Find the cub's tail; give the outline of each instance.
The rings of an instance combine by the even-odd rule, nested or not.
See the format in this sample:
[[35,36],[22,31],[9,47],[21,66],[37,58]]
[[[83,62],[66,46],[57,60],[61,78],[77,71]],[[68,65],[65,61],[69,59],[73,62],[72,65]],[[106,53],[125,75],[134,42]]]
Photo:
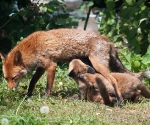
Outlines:
[[141,80],[144,78],[150,77],[150,71],[146,71],[142,72],[136,73],[131,72],[131,75],[133,75],[140,79]]

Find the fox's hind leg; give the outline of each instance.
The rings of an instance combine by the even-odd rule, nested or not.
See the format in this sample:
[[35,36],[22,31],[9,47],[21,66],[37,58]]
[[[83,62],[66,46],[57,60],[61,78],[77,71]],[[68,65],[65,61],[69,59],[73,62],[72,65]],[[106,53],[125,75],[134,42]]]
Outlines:
[[112,76],[109,70],[109,62],[110,58],[109,54],[110,50],[110,45],[108,41],[106,45],[106,39],[102,37],[103,38],[94,38],[90,39],[88,47],[88,52],[89,56],[88,54],[89,59],[96,71],[102,74],[106,79],[110,81],[114,87],[116,93],[117,101],[118,99],[118,104],[121,105],[123,104],[123,99],[120,91],[118,87],[116,79]]
[[116,79],[113,77],[108,69],[105,65],[98,62],[97,59],[96,59],[93,57],[89,56],[89,58],[91,62],[92,63],[94,68],[95,68],[97,72],[101,73],[106,79],[110,81],[110,82],[113,86],[115,90],[116,96],[118,101],[118,105],[122,105],[123,103],[123,99],[120,91],[118,87]]

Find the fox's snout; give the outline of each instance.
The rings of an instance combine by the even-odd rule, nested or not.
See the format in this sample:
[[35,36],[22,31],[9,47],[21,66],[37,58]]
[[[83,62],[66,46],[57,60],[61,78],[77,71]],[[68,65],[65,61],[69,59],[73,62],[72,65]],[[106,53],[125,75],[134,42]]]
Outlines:
[[11,83],[8,83],[8,90],[14,90],[14,92],[17,88],[17,86],[15,82]]

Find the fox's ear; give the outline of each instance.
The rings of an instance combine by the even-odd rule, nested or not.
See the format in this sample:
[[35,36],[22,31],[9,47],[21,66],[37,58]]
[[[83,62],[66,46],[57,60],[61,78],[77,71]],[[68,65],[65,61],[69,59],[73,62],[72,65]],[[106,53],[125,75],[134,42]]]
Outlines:
[[14,56],[14,65],[19,66],[17,65],[22,65],[23,64],[22,55],[20,51],[16,51],[15,55]]
[[88,68],[87,73],[94,74],[96,73],[94,69],[92,67],[88,66]]
[[2,62],[4,62],[6,57],[6,55],[0,52],[0,56],[2,60]]

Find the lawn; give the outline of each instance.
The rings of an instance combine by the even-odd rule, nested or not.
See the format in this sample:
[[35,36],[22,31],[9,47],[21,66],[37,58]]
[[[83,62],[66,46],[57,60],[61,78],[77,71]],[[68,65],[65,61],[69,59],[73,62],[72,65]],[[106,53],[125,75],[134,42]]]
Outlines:
[[[37,84],[32,97],[27,99],[25,95],[28,85],[30,77],[31,79],[31,74],[22,79],[18,88],[17,92],[9,91],[7,89],[7,85],[3,78],[0,79],[1,88],[0,89],[0,125],[7,125],[7,122],[9,122],[9,125],[108,125],[114,125],[118,124],[125,125],[146,125],[150,124],[150,100],[142,97],[140,102],[135,104],[127,103],[122,107],[118,107],[116,104],[114,107],[110,107],[91,102],[89,102],[78,100],[72,100],[71,96],[78,94],[77,86],[75,82],[67,76],[67,69],[63,69],[63,70],[58,67],[57,70],[54,87],[53,89],[53,93],[51,97],[46,97],[45,94],[45,75],[41,78]],[[40,108],[46,105],[48,109],[49,107],[49,112],[45,113],[41,113]]]

